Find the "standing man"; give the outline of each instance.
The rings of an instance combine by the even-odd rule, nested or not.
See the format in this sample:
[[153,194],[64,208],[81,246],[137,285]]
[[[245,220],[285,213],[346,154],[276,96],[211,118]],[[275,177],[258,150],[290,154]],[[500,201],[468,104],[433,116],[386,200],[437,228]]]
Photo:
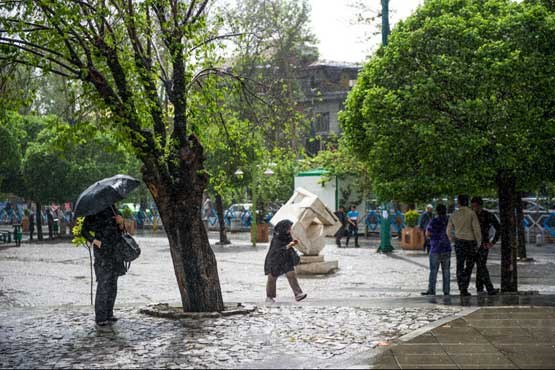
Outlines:
[[424,236],[424,241],[423,250],[425,250],[429,255],[430,249],[430,238],[428,237],[426,232],[427,228],[431,221],[433,217],[433,207],[430,203],[426,206],[426,210],[421,216],[419,224],[419,228]]
[[46,211],[47,221],[49,237],[51,239],[53,239],[53,230],[54,218],[51,210],[48,206],[46,209]]
[[[482,239],[479,247],[478,248],[476,266],[477,264],[476,281],[476,288],[478,293],[483,293],[485,287],[489,295],[496,295],[499,291],[499,289],[495,289],[491,281],[487,267],[487,262],[489,251],[496,243],[500,236],[500,225],[496,217],[488,211],[483,209],[483,199],[480,197],[474,197],[471,202],[471,205],[478,218],[480,224]],[[494,237],[490,240],[489,233],[491,227],[493,227],[495,231]]]
[[346,247],[348,247],[348,245],[351,235],[354,235],[355,241],[355,248],[359,248],[360,247],[358,243],[358,229],[359,217],[359,213],[356,209],[356,205],[352,205],[350,210],[347,214],[347,220],[349,224],[349,234],[347,235],[346,242]]
[[336,240],[336,244],[338,248],[341,248],[341,239],[344,235],[345,233],[345,229],[347,222],[347,218],[343,206],[340,206],[338,210],[335,213],[336,217],[338,218],[342,225],[335,235]]
[[457,264],[456,269],[457,282],[461,296],[470,296],[468,289],[474,265],[476,261],[478,243],[481,243],[482,238],[479,221],[476,213],[469,208],[469,195],[458,195],[459,210],[454,213],[449,220],[446,232],[448,237],[451,241],[455,240],[455,248]]
[[33,236],[35,229],[35,213],[34,213],[32,208],[30,209],[29,218],[29,240],[31,241],[33,240]]

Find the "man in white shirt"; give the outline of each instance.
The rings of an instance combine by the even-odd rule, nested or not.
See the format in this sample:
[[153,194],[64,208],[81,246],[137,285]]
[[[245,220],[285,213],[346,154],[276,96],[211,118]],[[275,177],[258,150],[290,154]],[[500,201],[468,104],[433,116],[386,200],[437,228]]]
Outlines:
[[480,226],[478,218],[475,212],[469,208],[469,195],[458,195],[459,210],[450,217],[447,228],[447,234],[450,240],[455,242],[455,249],[457,262],[456,273],[458,286],[461,296],[470,296],[468,289],[474,265],[476,261],[478,244],[482,239]]

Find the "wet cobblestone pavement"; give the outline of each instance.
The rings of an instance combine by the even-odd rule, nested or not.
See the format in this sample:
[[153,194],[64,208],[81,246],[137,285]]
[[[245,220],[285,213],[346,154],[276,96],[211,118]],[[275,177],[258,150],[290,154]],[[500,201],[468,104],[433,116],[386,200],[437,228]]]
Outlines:
[[[103,368],[107,367],[148,368],[196,367],[289,368],[335,367],[348,364],[348,359],[400,337],[439,319],[459,313],[463,308],[457,304],[457,296],[452,296],[453,306],[441,300],[420,299],[420,292],[427,288],[428,258],[424,253],[397,250],[391,255],[375,254],[377,239],[361,239],[362,249],[337,249],[330,238],[324,252],[326,260],[339,260],[340,271],[325,277],[300,277],[301,286],[310,296],[300,304],[295,302],[285,279],[278,280],[278,305],[264,305],[265,280],[263,264],[268,244],[262,244],[255,250],[247,244],[245,235],[238,234],[233,246],[215,247],[224,301],[257,304],[258,310],[250,315],[215,319],[174,321],[141,315],[138,310],[148,304],[157,303],[176,304],[179,300],[167,239],[160,236],[137,236],[143,252],[128,274],[119,280],[116,314],[120,319],[112,332],[98,332],[94,327],[94,314],[90,302],[89,258],[86,249],[73,247],[68,243],[23,244],[21,248],[0,248],[0,368]],[[536,290],[544,294],[555,294],[555,245],[540,247],[531,247],[527,250],[535,262],[518,265],[520,290]],[[499,283],[499,248],[492,251],[489,267],[495,286]],[[458,294],[453,268],[451,286],[452,294]]]
[[443,317],[459,312],[460,308],[437,307],[424,309],[407,308],[385,309],[344,307],[332,308],[299,305],[288,307],[259,307],[254,314],[226,318],[197,320],[167,320],[140,315],[136,307],[119,307],[116,313],[120,319],[114,326],[113,332],[100,332],[93,327],[94,316],[90,307],[24,308],[3,309],[0,313],[0,368],[110,368],[117,367],[160,368],[269,367],[325,367],[331,359],[338,360],[375,347],[381,342],[391,340]]

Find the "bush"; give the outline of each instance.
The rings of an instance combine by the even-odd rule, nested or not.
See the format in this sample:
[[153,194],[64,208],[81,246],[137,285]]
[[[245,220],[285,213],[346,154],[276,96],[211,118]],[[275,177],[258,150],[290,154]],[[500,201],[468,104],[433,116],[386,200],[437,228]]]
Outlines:
[[409,227],[414,227],[417,225],[420,214],[415,210],[410,210],[405,213],[405,222],[408,228]]
[[124,219],[131,219],[133,215],[133,212],[130,207],[126,205],[122,208],[121,213]]

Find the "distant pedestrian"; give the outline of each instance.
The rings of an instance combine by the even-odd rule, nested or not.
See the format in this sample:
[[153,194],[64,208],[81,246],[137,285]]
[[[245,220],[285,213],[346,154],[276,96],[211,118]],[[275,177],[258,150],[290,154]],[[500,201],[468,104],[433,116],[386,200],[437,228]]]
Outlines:
[[341,240],[345,233],[347,222],[347,217],[343,206],[340,206],[338,210],[335,213],[336,216],[341,223],[341,227],[337,232],[335,235],[336,240],[336,244],[338,248],[341,248]]
[[351,236],[354,236],[355,242],[355,248],[359,248],[358,237],[359,212],[356,210],[356,206],[352,205],[350,210],[347,214],[347,219],[349,228],[349,232],[346,239],[346,247],[348,247],[349,241]]
[[[471,202],[472,209],[474,210],[477,215],[481,229],[482,239],[478,248],[476,266],[477,266],[476,279],[476,288],[478,293],[483,293],[485,287],[489,295],[496,295],[500,290],[493,287],[490,277],[487,267],[487,262],[489,251],[496,243],[500,236],[500,224],[496,217],[488,211],[482,208],[483,204],[483,199],[480,197],[474,197]],[[495,233],[492,239],[490,241],[490,230],[492,226],[494,229]]]
[[430,265],[429,280],[427,291],[422,293],[422,295],[436,295],[436,287],[437,275],[441,264],[442,271],[443,291],[444,295],[450,295],[450,271],[451,249],[451,244],[446,232],[448,223],[447,210],[446,206],[442,204],[438,204],[436,208],[437,216],[430,221],[426,229],[426,235],[430,241],[429,261]]
[[266,302],[275,302],[277,278],[282,275],[286,275],[287,278],[295,297],[295,301],[300,301],[306,298],[307,294],[303,292],[299,285],[296,273],[294,268],[300,261],[299,254],[292,248],[299,243],[291,237],[291,230],[292,222],[288,220],[283,220],[278,222],[274,229],[274,234],[268,252],[266,256],[264,269],[267,276],[268,276],[266,290]]
[[426,231],[429,224],[432,221],[433,217],[433,207],[430,203],[426,207],[426,211],[421,215],[419,224],[419,228],[424,236],[423,250],[427,252],[428,254],[430,251],[430,240],[426,235]]
[[32,209],[30,209],[29,218],[29,240],[31,241],[33,240],[33,236],[35,229],[35,214]]
[[476,261],[478,244],[482,239],[479,221],[476,213],[469,208],[469,199],[468,195],[458,195],[459,210],[454,213],[450,218],[448,223],[447,232],[449,239],[455,241],[455,248],[457,263],[457,282],[461,296],[470,296],[468,289],[474,265]]
[[54,217],[50,208],[48,207],[45,212],[46,213],[48,230],[50,240],[51,239],[53,239],[53,233]]
[[124,275],[126,271],[124,262],[116,257],[115,251],[116,245],[119,241],[124,229],[124,222],[123,218],[116,210],[115,206],[111,206],[96,214],[85,217],[82,229],[82,234],[89,242],[93,246],[94,254],[94,266],[97,282],[97,286],[95,302],[95,321],[99,328],[109,327],[113,322],[117,321],[113,311],[115,302],[117,295],[117,283],[118,277]]

